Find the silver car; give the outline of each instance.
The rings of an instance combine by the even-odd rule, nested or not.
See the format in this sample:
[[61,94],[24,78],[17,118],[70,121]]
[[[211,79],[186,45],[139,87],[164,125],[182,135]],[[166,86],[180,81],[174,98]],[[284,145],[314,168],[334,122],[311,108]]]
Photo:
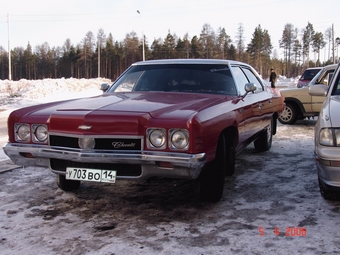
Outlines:
[[339,63],[332,78],[329,86],[319,85],[314,85],[309,88],[309,93],[313,96],[324,96],[326,97],[321,109],[317,123],[315,127],[315,134],[314,138],[315,142],[315,154],[317,171],[321,195],[326,199],[331,199],[336,198],[340,190],[340,110],[340,74]]

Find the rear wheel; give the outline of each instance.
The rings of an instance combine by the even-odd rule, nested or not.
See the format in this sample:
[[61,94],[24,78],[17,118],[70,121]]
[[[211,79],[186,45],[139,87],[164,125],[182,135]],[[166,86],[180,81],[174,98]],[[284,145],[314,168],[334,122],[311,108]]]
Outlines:
[[80,181],[72,180],[67,180],[65,177],[65,175],[62,175],[58,174],[57,177],[57,186],[61,189],[65,191],[72,191],[77,190],[80,186]]
[[273,125],[273,117],[271,121],[271,122],[264,131],[262,131],[258,138],[254,141],[254,146],[257,151],[261,152],[266,151],[270,149],[272,145],[272,139],[273,133],[272,129]]
[[297,120],[298,116],[298,112],[296,108],[290,103],[286,103],[284,110],[279,117],[279,119],[280,123],[285,124],[294,124]]
[[211,202],[216,202],[220,200],[222,196],[223,192],[227,163],[227,155],[226,142],[223,134],[219,139],[217,147],[216,156],[214,160],[202,174],[200,177],[200,196],[201,200]]

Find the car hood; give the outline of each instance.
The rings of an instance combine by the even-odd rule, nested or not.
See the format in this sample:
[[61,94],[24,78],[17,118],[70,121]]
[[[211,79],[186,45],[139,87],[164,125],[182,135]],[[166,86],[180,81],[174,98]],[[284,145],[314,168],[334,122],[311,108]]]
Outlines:
[[160,93],[122,93],[106,94],[96,97],[79,99],[63,102],[59,102],[54,105],[47,107],[42,107],[30,113],[32,115],[39,114],[51,114],[73,112],[77,112],[86,114],[90,113],[115,112],[119,112],[127,114],[140,113],[149,113],[154,118],[169,118],[174,117],[187,116],[201,109],[203,107],[215,103],[225,97],[222,96],[215,96],[200,94],[161,93]]
[[301,95],[305,95],[308,94],[308,87],[304,87],[300,88],[288,88],[280,89],[281,94],[285,97],[297,97]]
[[[203,109],[216,104],[222,100],[228,100],[228,97],[221,95],[193,94],[185,93],[175,93],[153,92],[131,93],[116,93],[104,94],[100,96],[53,103],[41,105],[24,110],[20,110],[13,115],[24,116],[16,122],[45,122],[49,123],[50,132],[78,132],[81,125],[91,126],[91,132],[97,132],[112,133],[116,132],[123,133],[138,133],[140,125],[147,122],[151,125],[159,125],[159,121],[175,121],[180,126],[186,126],[188,120],[196,113]],[[152,120],[154,124],[150,124]]]

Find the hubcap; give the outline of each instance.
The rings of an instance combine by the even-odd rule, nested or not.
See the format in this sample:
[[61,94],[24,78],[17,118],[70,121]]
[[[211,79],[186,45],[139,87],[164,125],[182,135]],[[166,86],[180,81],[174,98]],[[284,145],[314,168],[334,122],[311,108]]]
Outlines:
[[284,111],[281,113],[280,118],[281,120],[285,121],[289,121],[292,117],[292,110],[290,109],[291,108],[285,107]]

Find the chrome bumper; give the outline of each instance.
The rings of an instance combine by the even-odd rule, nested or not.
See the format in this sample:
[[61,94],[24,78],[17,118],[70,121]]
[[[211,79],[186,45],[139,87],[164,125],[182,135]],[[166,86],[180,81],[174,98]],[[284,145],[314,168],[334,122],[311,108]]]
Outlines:
[[[193,154],[150,151],[118,151],[88,150],[75,149],[56,147],[52,147],[44,145],[32,145],[7,143],[3,148],[5,153],[15,164],[25,166],[31,166],[50,167],[50,158],[85,163],[107,163],[116,164],[141,165],[142,171],[141,176],[117,176],[117,179],[144,179],[152,177],[167,177],[172,178],[195,179],[200,175],[202,169],[206,162],[206,157],[205,153]],[[168,168],[159,166],[158,162],[164,162],[171,163],[172,167]],[[50,169],[57,174],[64,174],[66,173]]]
[[[340,168],[338,165],[339,160],[332,160],[325,158],[320,157],[317,153],[315,153],[316,165],[317,172],[318,176],[323,183],[330,187],[336,188],[340,188]],[[336,162],[336,166],[334,166],[334,162]]]

